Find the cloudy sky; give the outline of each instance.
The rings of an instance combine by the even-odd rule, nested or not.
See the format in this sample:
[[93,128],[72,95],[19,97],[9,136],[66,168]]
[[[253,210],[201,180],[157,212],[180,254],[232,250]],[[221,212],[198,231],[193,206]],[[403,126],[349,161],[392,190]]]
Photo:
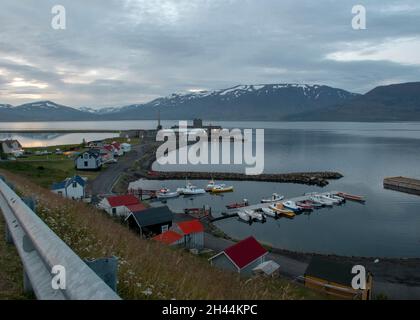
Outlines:
[[[221,89],[239,84],[292,83],[324,84],[362,93],[378,85],[420,80],[420,1],[414,0],[212,0],[0,0],[0,102],[16,105],[35,100],[52,100],[65,105],[99,107],[124,105],[144,102],[176,92],[185,92],[203,89]],[[367,10],[367,30],[352,30],[352,6],[363,3]],[[55,30],[51,27],[52,7],[59,4],[66,8],[66,30]]]

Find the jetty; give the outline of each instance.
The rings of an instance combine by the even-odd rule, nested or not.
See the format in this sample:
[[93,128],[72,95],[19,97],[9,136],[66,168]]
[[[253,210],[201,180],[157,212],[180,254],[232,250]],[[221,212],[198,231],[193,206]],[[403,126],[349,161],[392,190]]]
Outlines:
[[389,189],[402,192],[411,194],[420,195],[420,180],[411,178],[403,177],[387,177],[389,178],[385,178],[383,184],[385,189]]

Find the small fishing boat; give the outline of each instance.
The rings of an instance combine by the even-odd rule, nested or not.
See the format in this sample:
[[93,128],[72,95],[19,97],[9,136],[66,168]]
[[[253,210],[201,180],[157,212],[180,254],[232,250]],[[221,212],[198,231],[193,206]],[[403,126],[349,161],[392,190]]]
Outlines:
[[321,197],[321,198],[326,200],[332,202],[332,203],[338,205],[336,204],[341,204],[341,201],[337,199],[335,199],[326,194],[323,194],[319,196]]
[[162,188],[156,193],[156,197],[159,199],[165,199],[177,197],[179,196],[179,193],[177,192],[171,192],[170,189],[166,188]]
[[246,212],[240,211],[238,213],[238,217],[242,220],[247,222],[251,222],[251,218]]
[[314,196],[311,196],[310,199],[312,201],[315,203],[322,204],[320,205],[327,206],[333,206],[334,204],[334,202],[327,199],[323,198],[318,195]]
[[301,204],[310,206],[314,209],[318,209],[323,207],[323,205],[310,200],[305,200],[297,202],[297,205],[301,206]]
[[234,203],[227,205],[226,206],[227,209],[236,209],[245,207],[249,206],[249,203],[247,199],[244,199],[243,202],[238,203]]
[[220,193],[233,192],[234,190],[233,186],[228,186],[228,187],[224,185],[217,185],[213,187],[210,192],[213,193]]
[[291,200],[287,201],[286,201],[282,203],[285,208],[293,211],[294,212],[298,212],[302,211],[302,207],[301,209],[299,206],[298,207],[294,201],[289,201]]
[[269,203],[278,202],[284,199],[284,196],[280,195],[276,193],[273,193],[271,198],[267,199],[263,199],[262,198],[261,203]]
[[257,212],[253,210],[245,210],[244,212],[253,220],[259,221],[261,222],[265,221],[264,215],[261,213]]
[[178,188],[177,191],[179,194],[188,195],[194,195],[203,194],[207,192],[204,189],[198,188],[190,183],[188,183],[185,188]]
[[263,208],[261,209],[264,214],[264,215],[275,218],[278,218],[278,216],[277,212],[269,208]]
[[312,211],[314,207],[312,203],[308,203],[307,201],[298,201],[297,203],[296,201],[296,206],[297,206],[303,210],[306,211]]
[[282,203],[278,203],[276,204],[270,205],[270,207],[269,208],[277,213],[282,216],[289,218],[294,218],[296,214],[292,211],[288,209],[286,209]]
[[329,193],[325,195],[328,196],[326,197],[337,200],[341,203],[343,203],[347,200],[344,198],[339,196],[332,193]]
[[354,195],[342,192],[338,192],[337,195],[347,200],[355,201],[360,202],[364,202],[366,201],[362,196]]
[[217,185],[213,179],[212,180],[211,179],[205,189],[208,193],[209,192],[216,186],[217,186]]

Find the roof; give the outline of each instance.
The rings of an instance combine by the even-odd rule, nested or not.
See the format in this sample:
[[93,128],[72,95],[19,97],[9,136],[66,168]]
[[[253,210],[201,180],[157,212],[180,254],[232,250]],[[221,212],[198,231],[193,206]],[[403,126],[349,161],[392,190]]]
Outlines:
[[135,205],[140,203],[138,199],[135,196],[131,195],[125,195],[121,196],[117,196],[109,197],[107,199],[111,207],[127,206],[131,205]]
[[75,182],[82,186],[83,187],[85,187],[86,183],[86,181],[81,177],[77,175],[71,178],[67,178],[67,179],[63,181],[58,183],[54,183],[51,188],[51,190],[55,190],[64,189]]
[[130,205],[125,206],[132,212],[134,213],[137,212],[143,211],[147,208],[146,207],[143,203],[139,202],[141,203]]
[[351,283],[354,276],[351,272],[354,265],[350,263],[340,262],[327,259],[322,257],[314,256],[306,269],[305,276],[310,276],[336,283],[351,287]]
[[132,213],[129,217],[133,216],[139,226],[144,227],[161,224],[168,222],[172,222],[173,214],[167,206],[152,208],[148,209],[138,212]]
[[105,145],[103,148],[103,149],[113,152],[114,148],[112,145]]
[[183,236],[173,231],[169,230],[165,232],[152,238],[154,240],[170,245],[178,241],[183,238]]
[[245,267],[257,259],[267,254],[267,250],[259,244],[255,238],[251,236],[251,237],[247,238],[228,248],[223,251],[232,261],[237,267],[241,269]]
[[98,151],[96,150],[91,149],[89,150],[84,152],[79,155],[79,157],[83,157],[84,154],[87,153],[91,156],[96,157],[94,158],[99,158],[100,156]]
[[194,233],[199,233],[204,231],[204,227],[200,221],[198,220],[192,220],[190,221],[178,222],[177,224],[180,230],[186,235]]
[[270,261],[266,261],[254,268],[253,271],[261,271],[265,273],[267,275],[271,275],[280,268],[279,264],[271,260]]
[[118,149],[120,149],[120,145],[121,147],[120,143],[116,142],[114,142],[113,141],[112,146]]

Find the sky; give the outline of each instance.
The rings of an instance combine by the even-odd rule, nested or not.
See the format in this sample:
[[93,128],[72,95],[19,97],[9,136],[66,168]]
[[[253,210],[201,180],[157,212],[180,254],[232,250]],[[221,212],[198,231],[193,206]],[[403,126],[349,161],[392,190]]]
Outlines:
[[[159,97],[177,93],[228,88],[240,84],[265,84],[280,83],[323,84],[363,94],[379,85],[420,80],[420,0],[410,0],[185,0],[0,0],[0,102],[14,105],[41,100],[51,100],[69,106],[98,108],[148,102]],[[367,29],[355,31],[352,26],[352,7],[360,4],[366,8]],[[51,11],[56,4],[65,7],[66,29],[55,30],[51,25],[54,15]]]

